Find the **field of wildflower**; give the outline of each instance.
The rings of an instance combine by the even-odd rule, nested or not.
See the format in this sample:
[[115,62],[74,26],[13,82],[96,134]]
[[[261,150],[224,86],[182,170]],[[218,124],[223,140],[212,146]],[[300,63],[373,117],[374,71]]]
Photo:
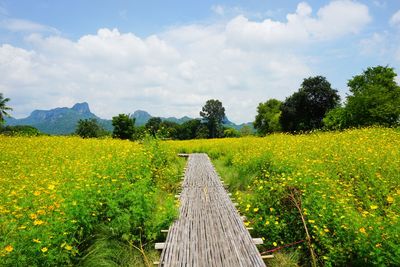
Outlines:
[[[144,252],[143,247],[159,238],[160,229],[167,228],[176,215],[176,205],[174,195],[184,163],[179,161],[174,153],[160,142],[148,141],[141,143],[109,139],[100,140],[92,139],[87,140],[74,137],[0,137],[0,266],[57,266],[78,264],[82,265],[98,252],[100,245],[94,241],[105,238],[107,242],[101,244],[121,243],[128,251],[137,250],[139,254]],[[113,262],[123,261],[122,255],[113,254]]]
[[236,139],[224,139],[189,141],[168,141],[169,145],[180,152],[205,152],[209,154],[223,179],[227,182],[238,203],[241,213],[247,217],[247,225],[254,228],[252,236],[264,238],[264,244],[261,250],[270,253],[279,250],[298,254],[302,263],[310,263],[314,254],[318,265],[333,266],[359,266],[363,265],[400,266],[400,134],[399,129],[367,128],[329,133],[320,132],[304,135],[275,134],[264,138],[249,137]]
[[[314,254],[318,265],[333,266],[354,266],[367,265],[400,266],[400,134],[399,129],[367,128],[340,132],[320,132],[304,135],[275,134],[264,138],[255,137],[224,139],[180,141],[158,141],[146,140],[141,143],[109,139],[82,139],[75,137],[0,137],[0,266],[38,266],[126,264],[132,251],[139,255],[146,265],[150,265],[146,249],[157,240],[164,240],[159,231],[167,228],[176,215],[176,204],[173,197],[178,187],[184,161],[176,157],[177,152],[207,152],[239,204],[239,211],[247,217],[246,225],[253,228],[252,236],[264,238],[264,244],[260,249],[268,254],[278,250],[296,254],[302,263],[309,264]],[[110,248],[110,244],[119,247],[118,253]]]

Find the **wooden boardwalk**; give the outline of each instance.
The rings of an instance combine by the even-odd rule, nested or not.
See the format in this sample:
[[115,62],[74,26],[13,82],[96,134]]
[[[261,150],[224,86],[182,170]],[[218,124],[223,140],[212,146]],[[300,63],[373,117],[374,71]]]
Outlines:
[[242,266],[266,266],[253,240],[225,190],[215,170],[206,154],[190,154],[188,160],[180,198],[180,215],[170,228],[162,251],[159,266],[192,266],[196,267],[225,266],[233,267]]

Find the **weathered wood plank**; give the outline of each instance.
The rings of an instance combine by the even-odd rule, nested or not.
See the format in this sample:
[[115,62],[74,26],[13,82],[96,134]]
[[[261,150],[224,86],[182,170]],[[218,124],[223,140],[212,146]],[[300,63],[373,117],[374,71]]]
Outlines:
[[165,243],[155,243],[155,249],[157,250],[161,250],[165,248]]
[[193,266],[197,267],[214,266],[266,266],[255,244],[262,244],[262,239],[252,239],[241,218],[226,191],[219,177],[206,154],[189,154],[185,173],[185,177],[182,183],[182,190],[180,194],[180,216],[169,229],[165,243],[159,243],[158,247],[163,247],[159,266]]

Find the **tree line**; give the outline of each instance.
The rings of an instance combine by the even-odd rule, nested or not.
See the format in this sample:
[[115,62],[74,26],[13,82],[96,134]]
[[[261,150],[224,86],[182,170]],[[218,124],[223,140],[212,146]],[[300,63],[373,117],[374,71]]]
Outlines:
[[272,99],[258,105],[254,126],[260,136],[275,132],[306,132],[318,129],[333,130],[340,130],[352,127],[364,127],[378,125],[387,127],[398,126],[400,123],[400,89],[395,80],[397,75],[392,67],[384,66],[377,66],[375,67],[370,67],[361,74],[353,77],[347,83],[350,93],[342,104],[340,101],[340,97],[337,90],[333,89],[325,77],[321,76],[311,77],[304,79],[298,91],[294,93],[283,101]]
[[[377,125],[388,127],[400,125],[400,88],[395,79],[397,75],[392,67],[385,66],[370,67],[362,73],[351,78],[347,83],[350,92],[343,103],[336,89],[334,89],[324,76],[315,76],[304,79],[298,90],[283,101],[275,99],[270,99],[259,104],[257,108],[257,114],[253,123],[258,135],[264,135],[276,132],[309,132],[317,129],[332,130],[340,130],[352,127],[363,127]],[[128,114],[120,114],[112,118],[113,132],[109,133],[100,126],[96,119],[79,120],[75,133],[84,138],[91,138],[111,135],[115,138],[134,140],[139,140],[148,135],[156,138],[185,140],[203,138],[239,137],[254,134],[250,126],[244,126],[240,131],[227,127],[222,124],[226,118],[225,111],[221,101],[214,99],[209,99],[199,113],[202,119],[192,119],[181,124],[163,120],[158,117],[153,117],[143,126],[135,126],[135,119]],[[10,100],[0,93],[0,126],[4,123],[5,116],[9,116],[8,111],[13,110],[5,104]],[[0,128],[0,132],[9,131],[25,131],[30,133],[35,131],[30,128],[6,126]]]
[[[160,117],[151,117],[144,126],[135,126],[135,119],[128,114],[120,114],[112,118],[112,122],[113,128],[112,137],[122,139],[138,140],[142,139],[146,136],[150,136],[156,138],[181,140],[213,138],[230,137],[237,137],[252,134],[252,129],[248,126],[243,127],[241,131],[223,126],[223,122],[226,117],[224,108],[221,101],[214,99],[210,99],[205,104],[199,114],[203,118],[199,119],[192,119],[180,124],[174,122],[162,120]],[[86,138],[97,137],[107,135],[103,128],[98,123],[95,119],[85,119],[78,122],[76,133],[80,136]]]

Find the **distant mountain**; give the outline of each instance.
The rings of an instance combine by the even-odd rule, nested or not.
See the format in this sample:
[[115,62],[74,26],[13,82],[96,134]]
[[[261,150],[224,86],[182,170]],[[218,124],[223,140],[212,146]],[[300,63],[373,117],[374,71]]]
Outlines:
[[232,122],[225,116],[225,118],[223,120],[223,125],[226,127],[235,128],[233,129],[239,130],[245,126],[249,126],[254,133],[254,127],[252,122],[244,123],[240,124],[236,124]]
[[[112,122],[109,120],[101,119],[91,112],[88,103],[84,102],[75,104],[72,108],[65,107],[48,110],[35,110],[26,118],[20,119],[10,118],[6,118],[6,125],[14,126],[15,125],[29,125],[38,129],[44,133],[58,135],[64,135],[74,133],[77,125],[77,124],[80,119],[97,119],[100,125],[109,131],[113,130]],[[142,110],[137,110],[130,116],[135,118],[135,126],[141,126],[146,124],[149,119],[154,117],[147,112]],[[230,121],[226,116],[223,122],[224,126],[233,128],[240,130],[245,125],[249,125],[253,129],[252,123],[242,124],[238,125]],[[169,121],[181,124],[192,119],[192,118],[185,116],[181,118],[171,117],[160,117],[164,121]]]
[[147,112],[142,110],[137,110],[130,116],[133,118],[135,118],[135,126],[140,126],[145,125],[152,116]]
[[[135,121],[135,125],[138,126],[142,126],[146,124],[150,118],[154,117],[147,112],[142,110],[137,110],[130,116],[136,119]],[[174,122],[180,124],[181,124],[189,120],[191,120],[191,118],[185,116],[181,118],[171,117],[164,118],[166,117],[160,117],[162,121],[167,121]]]
[[112,131],[111,121],[102,119],[98,117],[90,111],[88,103],[84,102],[75,104],[72,108],[65,107],[48,110],[36,110],[31,113],[27,118],[20,119],[8,118],[6,120],[6,125],[29,125],[34,127],[38,129],[42,132],[50,134],[55,134],[60,135],[73,133],[75,131],[77,123],[80,119],[89,119],[93,118],[98,120],[99,124],[101,124],[106,130]]
[[[135,125],[137,126],[141,126],[146,124],[149,119],[154,117],[147,112],[142,110],[137,110],[130,116],[136,119],[135,121]],[[238,125],[232,122],[226,117],[223,120],[223,125],[226,127],[235,128],[233,129],[239,130],[244,126],[248,126],[254,131],[253,123],[252,122],[244,123]],[[162,121],[167,121],[174,122],[179,124],[183,124],[185,122],[194,119],[187,116],[185,116],[181,118],[171,117],[160,117]]]

